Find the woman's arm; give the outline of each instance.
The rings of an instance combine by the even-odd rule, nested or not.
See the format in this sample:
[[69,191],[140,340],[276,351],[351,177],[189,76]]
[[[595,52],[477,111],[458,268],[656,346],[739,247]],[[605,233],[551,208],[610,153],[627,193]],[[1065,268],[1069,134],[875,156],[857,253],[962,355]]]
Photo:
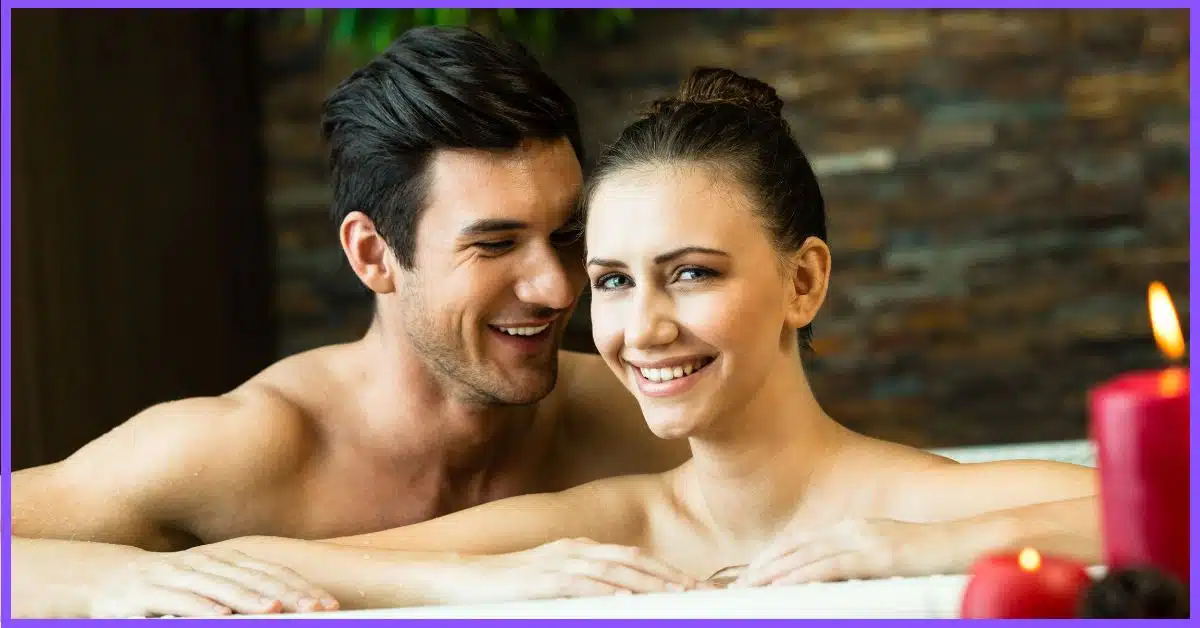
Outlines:
[[909,521],[944,523],[950,541],[964,561],[984,553],[1034,547],[1045,553],[1067,556],[1093,564],[1101,561],[1101,550],[1096,469],[1052,461],[1014,460],[982,463],[938,465],[918,475],[908,491],[908,503],[901,506],[902,512],[897,518]]
[[961,463],[945,461],[906,472],[893,474],[888,484],[895,497],[888,507],[895,514],[895,518],[911,521],[941,521],[970,518],[990,512],[1012,509],[1022,509],[1030,505],[1073,500],[1095,496],[1098,491],[1098,478],[1095,468],[1053,461],[1035,460],[1006,460],[980,463]]
[[954,563],[958,571],[966,571],[974,559],[986,553],[999,552],[1016,552],[1027,547],[1033,547],[1044,553],[1069,557],[1093,566],[1103,561],[1097,497],[1091,496],[1002,509],[943,523],[948,543],[958,558]]
[[745,570],[737,583],[743,587],[843,579],[964,573],[980,555],[1033,547],[1047,554],[1057,554],[1093,564],[1100,560],[1101,548],[1095,493],[1095,470],[1085,467],[1044,461],[1011,461],[965,465],[939,458],[930,465],[927,459],[906,471],[892,466],[875,492],[886,497],[873,518],[850,519],[826,529],[799,528],[785,531]]

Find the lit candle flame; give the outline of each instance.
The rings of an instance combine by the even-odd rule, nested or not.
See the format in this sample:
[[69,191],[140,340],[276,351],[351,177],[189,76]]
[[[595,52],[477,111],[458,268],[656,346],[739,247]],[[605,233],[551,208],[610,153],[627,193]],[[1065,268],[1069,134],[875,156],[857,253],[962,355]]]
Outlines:
[[1186,346],[1178,318],[1170,296],[1162,282],[1155,281],[1150,284],[1148,295],[1149,310],[1152,327],[1156,342],[1160,350],[1170,360],[1177,361],[1184,356]]
[[1023,570],[1031,572],[1035,571],[1040,567],[1041,559],[1039,552],[1033,548],[1025,548],[1018,554],[1018,564]]

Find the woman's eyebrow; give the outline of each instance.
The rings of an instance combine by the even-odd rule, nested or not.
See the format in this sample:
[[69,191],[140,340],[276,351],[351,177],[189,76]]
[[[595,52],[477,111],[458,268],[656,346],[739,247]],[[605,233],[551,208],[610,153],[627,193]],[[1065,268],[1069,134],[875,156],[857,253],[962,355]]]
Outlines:
[[[654,264],[659,265],[671,261],[679,257],[689,254],[697,253],[730,257],[728,253],[724,251],[707,247],[695,246],[685,246],[660,254],[654,258]],[[625,263],[618,260],[599,258],[589,258],[586,264],[589,266],[597,266],[619,268],[627,267]]]

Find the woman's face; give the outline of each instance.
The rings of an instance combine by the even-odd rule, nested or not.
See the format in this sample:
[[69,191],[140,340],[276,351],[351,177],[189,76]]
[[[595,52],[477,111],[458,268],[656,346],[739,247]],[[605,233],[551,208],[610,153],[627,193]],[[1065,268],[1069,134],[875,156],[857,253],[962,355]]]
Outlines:
[[608,365],[636,396],[651,430],[662,439],[699,435],[719,418],[748,404],[781,360],[796,360],[794,314],[797,290],[780,266],[779,256],[762,222],[753,214],[753,202],[739,184],[712,169],[699,166],[648,166],[609,174],[592,195],[586,228],[587,270],[592,289],[591,318],[595,343]]

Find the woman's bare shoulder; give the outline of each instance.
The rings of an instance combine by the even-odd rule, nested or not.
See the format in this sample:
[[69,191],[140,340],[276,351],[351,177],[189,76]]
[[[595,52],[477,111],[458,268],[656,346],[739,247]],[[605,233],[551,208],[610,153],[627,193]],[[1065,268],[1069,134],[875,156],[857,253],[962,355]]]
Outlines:
[[957,519],[993,510],[1012,508],[1037,503],[1087,497],[1095,493],[1095,473],[1090,468],[1047,460],[1006,460],[972,463],[962,463],[921,449],[884,441],[877,441],[862,448],[862,464],[871,469],[879,516],[910,521],[931,521]]
[[928,475],[958,465],[955,461],[919,448],[857,433],[850,433],[844,440],[836,459],[832,480],[842,487],[841,493],[851,495],[847,502],[856,515],[868,518],[905,518],[900,515],[910,510],[914,499],[910,493],[925,494],[922,488]]

